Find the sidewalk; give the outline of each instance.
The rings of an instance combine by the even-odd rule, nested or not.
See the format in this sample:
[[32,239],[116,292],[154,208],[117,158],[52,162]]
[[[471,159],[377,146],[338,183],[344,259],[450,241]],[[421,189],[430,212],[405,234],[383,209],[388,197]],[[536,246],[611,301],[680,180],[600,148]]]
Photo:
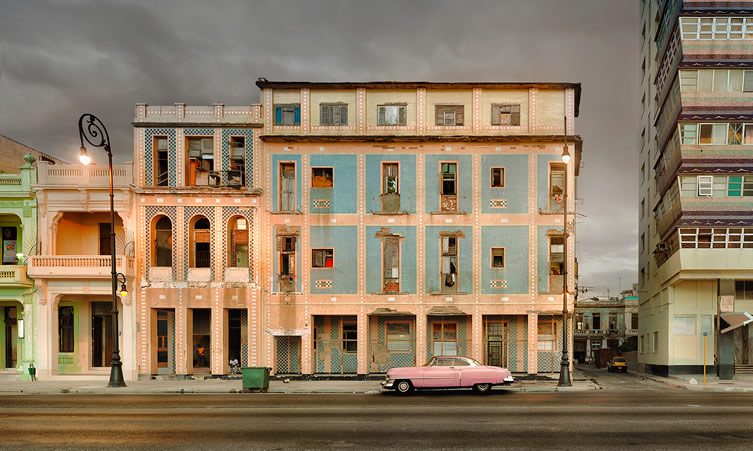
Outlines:
[[[108,377],[92,377],[88,379],[70,380],[61,375],[53,379],[34,382],[7,380],[0,379],[0,395],[57,394],[177,394],[196,393],[217,394],[242,393],[242,380],[207,379],[203,380],[165,380],[129,381],[126,388],[106,388]],[[268,393],[287,393],[304,394],[308,393],[377,394],[382,392],[380,381],[372,380],[345,381],[301,380],[286,382],[271,379]],[[495,390],[505,390],[521,392],[542,392],[598,390],[598,386],[575,370],[573,376],[573,387],[557,387],[557,380],[525,380],[519,381],[508,387],[495,387]]]
[[704,384],[703,374],[673,375],[669,376],[668,378],[631,370],[631,373],[678,388],[695,391],[714,392],[753,392],[753,374],[739,374],[735,375],[733,380],[721,380],[713,374],[706,374],[706,383]]

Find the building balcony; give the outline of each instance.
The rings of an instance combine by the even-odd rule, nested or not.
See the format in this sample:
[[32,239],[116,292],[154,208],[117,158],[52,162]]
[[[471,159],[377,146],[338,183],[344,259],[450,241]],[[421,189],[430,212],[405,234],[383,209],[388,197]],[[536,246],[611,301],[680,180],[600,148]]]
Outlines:
[[629,337],[630,336],[637,336],[638,334],[638,329],[626,329],[625,334],[625,336]]
[[30,179],[22,174],[0,174],[0,193],[6,194],[13,193],[29,193],[31,189]]
[[34,283],[27,277],[27,267],[24,265],[0,265],[0,286],[32,285]]
[[[100,255],[36,255],[29,257],[28,274],[31,278],[64,279],[80,279],[84,278],[111,279],[111,257]],[[116,259],[116,271],[132,278],[135,273],[135,258],[118,255]]]
[[[64,188],[68,187],[109,188],[109,170],[107,165],[50,165],[40,161],[37,168],[37,184],[46,187],[59,187]],[[115,188],[127,188],[133,183],[132,164],[113,165],[113,184]]]
[[172,124],[178,122],[189,124],[194,123],[222,123],[255,124],[261,122],[261,105],[239,106],[226,106],[222,104],[217,104],[206,106],[194,106],[180,103],[168,106],[155,106],[143,104],[137,104],[135,112],[134,122],[156,124]]

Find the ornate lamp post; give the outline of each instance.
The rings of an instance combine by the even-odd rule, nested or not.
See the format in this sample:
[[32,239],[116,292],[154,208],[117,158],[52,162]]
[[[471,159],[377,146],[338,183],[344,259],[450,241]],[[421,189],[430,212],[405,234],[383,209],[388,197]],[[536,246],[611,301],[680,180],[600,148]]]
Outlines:
[[88,154],[83,140],[95,147],[103,148],[108,153],[108,165],[110,208],[110,239],[112,294],[113,338],[113,352],[111,362],[111,372],[108,387],[126,387],[123,375],[119,347],[118,316],[118,297],[117,284],[122,275],[121,291],[127,294],[125,287],[126,277],[116,271],[116,245],[114,199],[112,154],[110,144],[109,135],[103,123],[94,114],[86,113],[79,118],[79,129],[81,146],[79,158],[82,164],[87,165],[91,162],[91,158]]
[[558,386],[572,386],[569,367],[569,355],[568,336],[567,332],[568,326],[568,309],[567,304],[568,290],[567,286],[568,282],[568,270],[567,249],[569,233],[568,232],[568,214],[567,210],[568,202],[567,176],[568,170],[567,166],[571,159],[567,142],[567,118],[565,115],[565,143],[561,157],[562,160],[565,165],[565,172],[563,192],[563,209],[564,213],[563,234],[563,259],[564,263],[563,270],[563,286],[562,290],[563,306],[563,346],[561,360],[561,367],[559,377]]

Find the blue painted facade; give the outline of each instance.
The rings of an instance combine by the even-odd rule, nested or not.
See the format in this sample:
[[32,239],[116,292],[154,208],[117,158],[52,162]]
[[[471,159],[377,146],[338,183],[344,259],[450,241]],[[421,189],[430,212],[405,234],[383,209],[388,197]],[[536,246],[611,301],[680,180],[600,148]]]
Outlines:
[[[309,277],[310,289],[313,294],[353,294],[357,292],[357,272],[352,270],[357,266],[357,228],[353,226],[312,226],[310,230],[310,249],[333,249],[334,255],[334,264],[332,268],[316,268],[312,265]],[[316,284],[317,279],[331,281],[331,286],[318,288]]]
[[[509,155],[487,154],[481,156],[481,212],[487,214],[522,214],[528,212],[528,200],[529,196],[528,181],[528,155]],[[491,168],[504,168],[504,187],[491,187],[491,172]],[[495,208],[491,206],[491,200],[506,200],[506,206],[502,208]]]
[[[524,294],[528,292],[529,265],[528,226],[485,226],[481,228],[482,242],[481,268],[482,280],[481,293],[488,294]],[[491,268],[491,248],[500,247],[504,248],[504,268]],[[491,280],[502,280],[506,281],[506,287],[492,287]]]
[[552,226],[539,226],[537,230],[537,281],[538,293],[544,293],[553,292],[558,289],[561,290],[561,287],[549,287],[549,238],[547,234],[550,231],[562,232],[562,227]]
[[366,211],[377,212],[381,210],[380,195],[382,192],[382,178],[381,174],[383,162],[397,162],[399,165],[399,185],[398,189],[400,196],[400,210],[409,213],[416,213],[416,156],[403,154],[370,154],[366,156],[366,178],[365,182],[366,194]]
[[550,210],[549,201],[549,185],[550,163],[561,163],[561,159],[559,155],[553,154],[539,154],[537,160],[537,208],[542,212],[546,212]]
[[441,292],[442,281],[440,263],[441,265],[440,251],[441,233],[459,233],[463,235],[458,238],[458,260],[457,289],[458,293],[471,293],[473,289],[473,279],[474,269],[472,264],[473,260],[473,228],[468,226],[427,226],[425,232],[425,271],[426,276],[425,289],[427,293],[437,293]]
[[371,293],[380,293],[382,289],[382,251],[383,241],[376,235],[385,228],[391,233],[401,236],[400,245],[400,293],[416,293],[416,227],[366,227],[367,248],[366,279],[366,292]]
[[[333,168],[334,183],[332,188],[310,187],[309,206],[311,213],[328,214],[337,214],[356,213],[357,209],[357,155],[319,155],[315,154],[310,156],[310,168]],[[330,201],[328,206],[320,201]]]
[[457,163],[457,193],[458,211],[472,213],[472,162],[471,155],[443,154],[427,154],[425,157],[425,211],[428,213],[440,211],[440,192],[441,170],[441,163],[446,162],[453,163]]
[[296,209],[301,211],[301,189],[302,185],[301,170],[301,154],[286,153],[284,154],[276,154],[272,155],[272,167],[268,168],[272,176],[272,187],[271,195],[268,200],[273,206],[273,211],[280,211],[280,194],[279,190],[280,186],[280,163],[286,163],[291,162],[295,163],[296,187]]

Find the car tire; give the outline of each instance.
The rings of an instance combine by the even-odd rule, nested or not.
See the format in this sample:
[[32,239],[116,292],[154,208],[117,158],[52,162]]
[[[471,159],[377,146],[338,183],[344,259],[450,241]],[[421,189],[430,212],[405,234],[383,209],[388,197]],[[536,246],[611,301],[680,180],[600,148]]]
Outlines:
[[492,384],[488,383],[482,383],[480,384],[476,384],[473,386],[473,390],[477,393],[481,394],[485,394],[490,392],[492,388]]
[[413,386],[410,380],[400,380],[395,383],[395,391],[401,394],[407,394],[413,391]]

